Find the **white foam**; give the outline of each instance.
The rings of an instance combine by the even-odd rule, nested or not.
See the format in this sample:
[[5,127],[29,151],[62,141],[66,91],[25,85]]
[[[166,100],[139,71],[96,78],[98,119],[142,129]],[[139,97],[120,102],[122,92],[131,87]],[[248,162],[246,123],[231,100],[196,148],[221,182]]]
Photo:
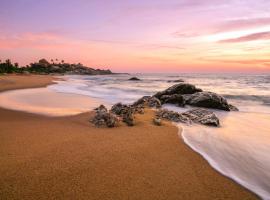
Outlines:
[[[224,175],[229,177],[250,190],[257,194],[262,198],[266,200],[270,199],[270,137],[270,120],[269,115],[262,114],[238,113],[229,113],[226,117],[222,117],[221,122],[223,124],[221,128],[214,128],[196,125],[190,126],[177,125],[183,127],[183,132],[180,134],[187,145],[200,154],[208,161],[211,166]],[[255,123],[257,128],[256,134],[254,131],[254,119],[261,119]]]

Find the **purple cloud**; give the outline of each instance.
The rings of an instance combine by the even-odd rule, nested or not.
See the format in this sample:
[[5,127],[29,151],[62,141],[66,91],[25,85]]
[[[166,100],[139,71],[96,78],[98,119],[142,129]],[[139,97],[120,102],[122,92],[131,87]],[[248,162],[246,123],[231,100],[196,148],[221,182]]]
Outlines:
[[221,40],[218,42],[223,43],[234,43],[245,42],[257,40],[269,40],[270,38],[270,31],[266,32],[262,32],[251,34],[244,36],[236,38]]

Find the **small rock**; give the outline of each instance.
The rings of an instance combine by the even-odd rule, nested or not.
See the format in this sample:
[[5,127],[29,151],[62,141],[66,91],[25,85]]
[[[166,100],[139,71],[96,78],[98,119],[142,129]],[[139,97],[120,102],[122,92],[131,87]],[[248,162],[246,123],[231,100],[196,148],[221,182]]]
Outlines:
[[132,77],[128,80],[133,81],[140,81],[142,80],[136,77]]
[[118,124],[119,120],[118,119],[114,114],[110,113],[104,105],[100,105],[98,108],[94,109],[96,113],[95,114],[94,118],[91,121],[94,125],[98,127],[105,126],[110,127],[114,127]]
[[163,125],[161,123],[161,119],[159,118],[154,118],[153,121],[154,124],[158,126],[159,126]]

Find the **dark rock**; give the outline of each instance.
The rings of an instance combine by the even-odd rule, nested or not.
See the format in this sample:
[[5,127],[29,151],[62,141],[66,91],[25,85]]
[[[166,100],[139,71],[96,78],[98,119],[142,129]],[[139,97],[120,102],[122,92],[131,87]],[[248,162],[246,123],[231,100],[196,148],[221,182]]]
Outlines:
[[153,119],[153,123],[158,126],[161,126],[162,125],[161,120],[161,119],[157,117]]
[[236,107],[230,104],[229,105],[230,111],[238,111],[240,110]]
[[162,106],[161,101],[157,98],[153,96],[145,96],[139,99],[131,105],[136,106],[140,105],[152,107],[159,108]]
[[222,110],[229,111],[231,110],[232,106],[230,106],[225,98],[215,93],[211,92],[198,92],[191,95],[185,95],[186,103],[187,104],[195,106],[209,108],[218,109]]
[[185,98],[184,100],[183,95],[179,94],[175,94],[171,95],[162,95],[160,98],[161,101],[164,105],[164,103],[168,103],[177,104],[182,107],[185,105]]
[[94,109],[96,113],[95,114],[94,118],[90,121],[96,126],[99,127],[104,126],[111,127],[115,127],[117,124],[119,120],[118,119],[114,114],[108,112],[107,108],[104,105],[100,105],[98,108]]
[[164,95],[181,94],[192,94],[197,92],[201,92],[202,90],[198,88],[197,89],[194,85],[186,83],[181,83],[174,85],[165,90],[161,92],[155,93],[157,94],[153,95],[159,99],[160,99],[160,97]]
[[136,77],[132,77],[128,80],[133,81],[139,81],[142,80]]
[[[136,112],[136,108],[137,108],[137,112],[140,108],[141,109],[141,107],[138,107],[138,108],[133,106],[127,105],[120,103],[116,103],[118,104],[113,105],[111,109],[111,112],[121,117],[123,122],[124,122],[129,126],[133,126],[134,124],[134,113]],[[143,111],[139,111],[141,112]]]
[[184,80],[180,79],[176,79],[178,80],[172,80],[166,81],[170,83],[171,82],[175,83],[180,82],[184,82]]
[[118,104],[113,105],[111,109],[111,113],[112,112],[117,115],[121,115],[127,112],[127,109],[129,109],[129,106],[121,103],[116,103]]
[[161,110],[157,111],[156,116],[160,118],[167,119],[167,120],[175,122],[190,123],[190,119],[189,118],[185,116],[180,114],[180,113],[168,110],[169,109],[159,109]]
[[219,126],[219,120],[217,116],[212,112],[208,110],[200,108],[197,108],[180,114],[184,116],[185,116],[190,119],[190,120],[194,122],[204,124],[202,125],[215,126]]

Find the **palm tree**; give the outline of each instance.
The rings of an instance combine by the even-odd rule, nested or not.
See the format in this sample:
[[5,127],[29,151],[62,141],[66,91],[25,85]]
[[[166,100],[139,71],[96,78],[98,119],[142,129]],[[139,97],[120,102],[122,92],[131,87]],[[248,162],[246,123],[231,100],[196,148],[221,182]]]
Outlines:
[[51,62],[54,63],[54,61],[55,60],[51,59]]
[[64,64],[64,60],[60,61]]

